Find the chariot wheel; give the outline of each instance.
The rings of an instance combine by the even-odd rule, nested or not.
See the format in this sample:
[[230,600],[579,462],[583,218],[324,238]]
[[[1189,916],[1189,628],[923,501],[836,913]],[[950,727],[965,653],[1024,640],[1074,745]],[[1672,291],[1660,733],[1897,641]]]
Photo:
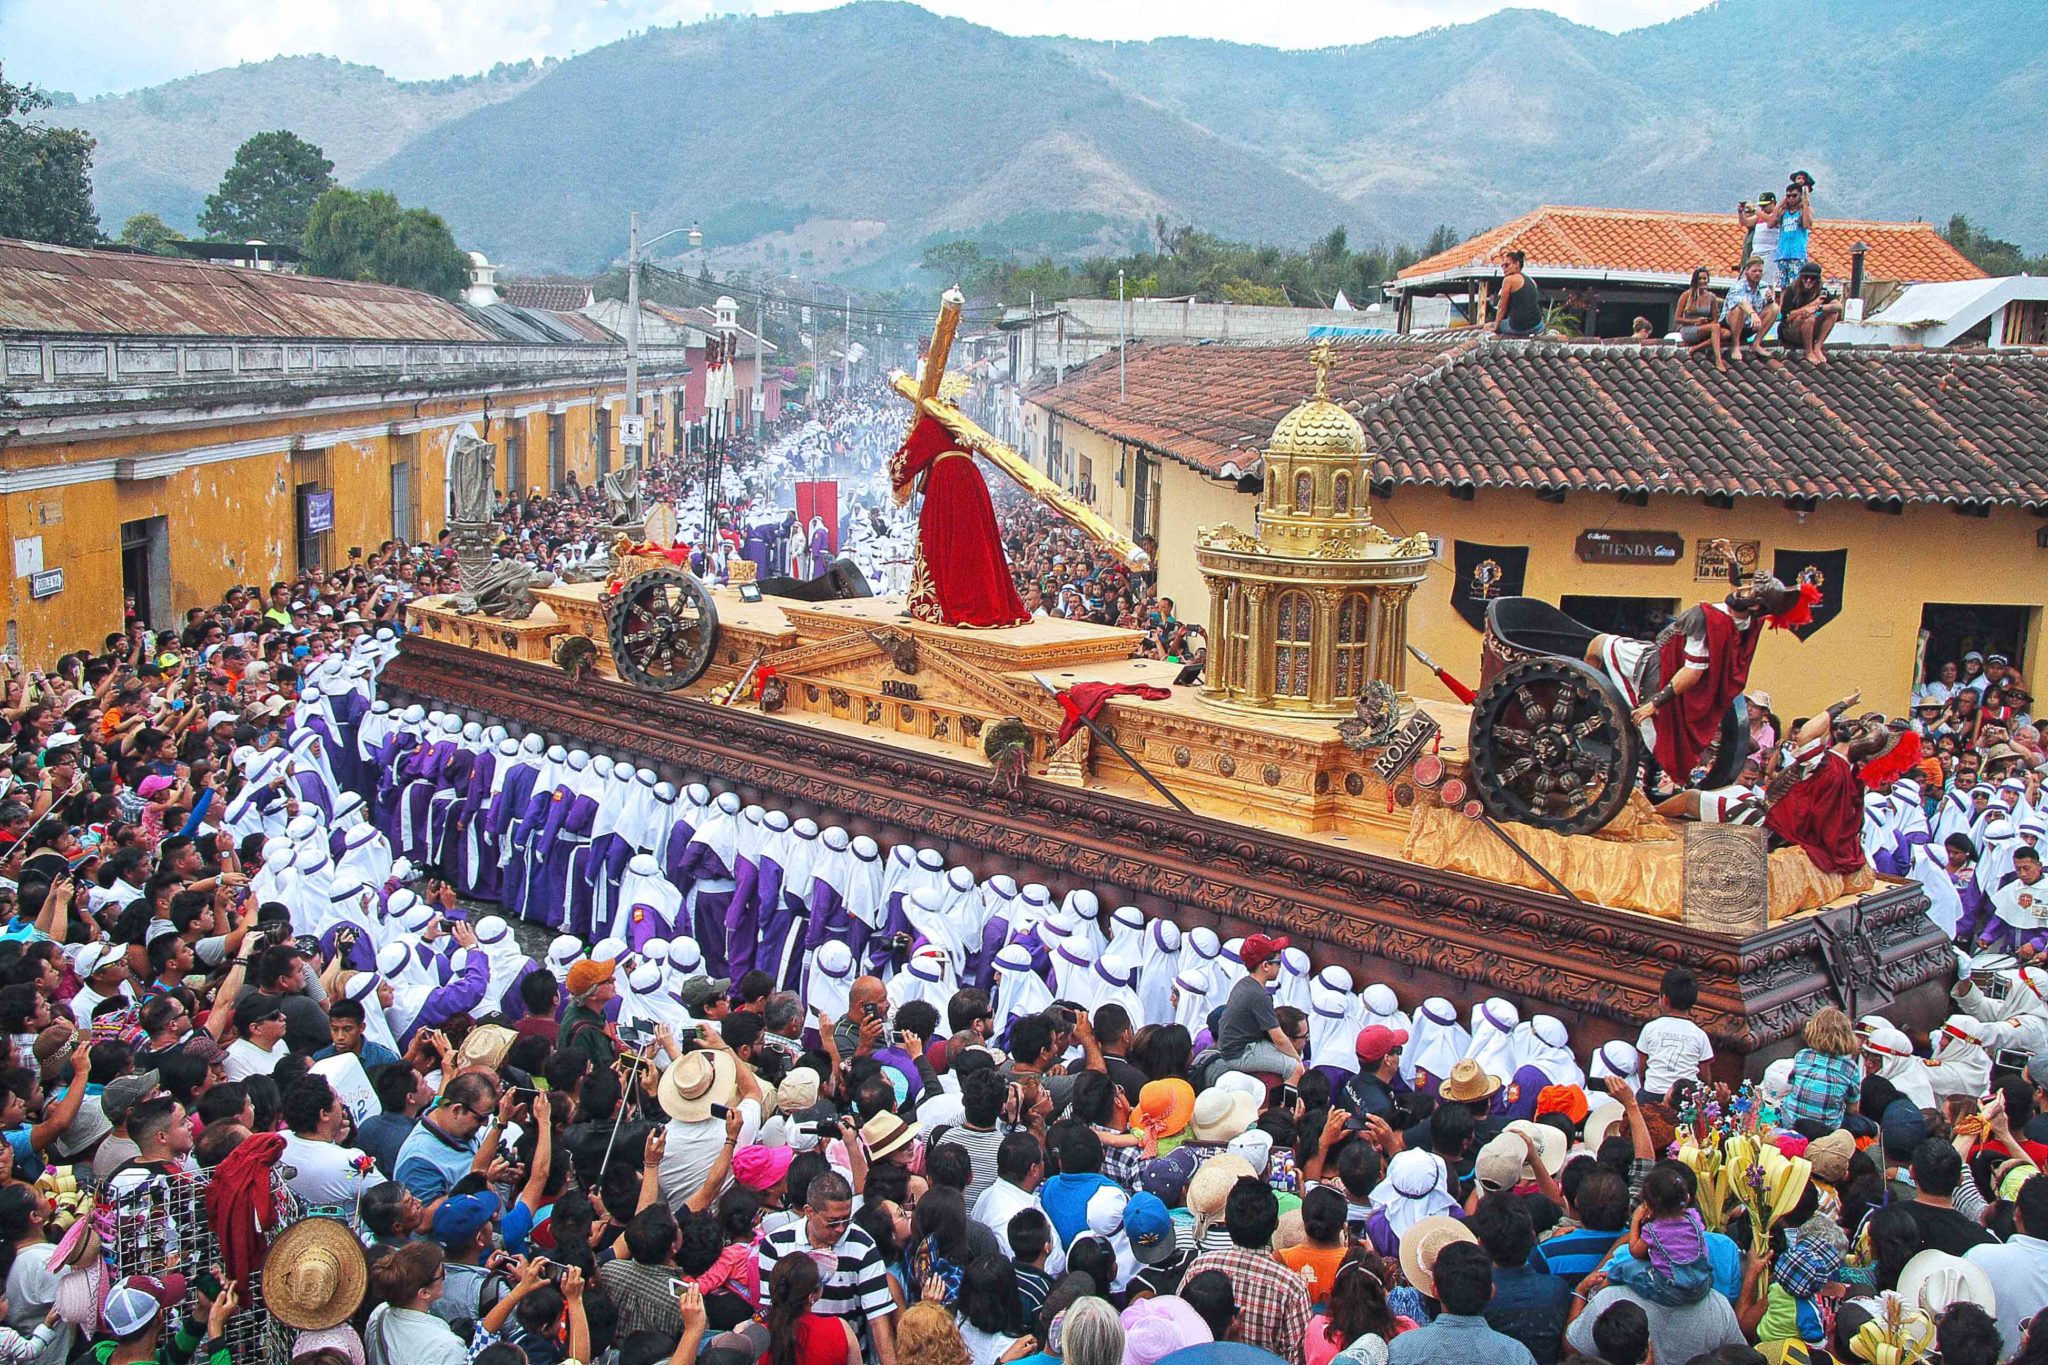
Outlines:
[[1619,813],[1636,784],[1641,752],[1640,735],[1618,693],[1586,664],[1553,656],[1520,660],[1505,667],[1483,688],[1473,702],[1469,745],[1471,774],[1477,797],[1489,815],[1566,834],[1588,833],[1604,826]]
[[692,684],[710,664],[718,632],[717,610],[707,590],[693,574],[677,569],[662,568],[645,571],[629,579],[607,604],[606,619],[614,663],[620,677],[638,687],[655,691],[673,691]]

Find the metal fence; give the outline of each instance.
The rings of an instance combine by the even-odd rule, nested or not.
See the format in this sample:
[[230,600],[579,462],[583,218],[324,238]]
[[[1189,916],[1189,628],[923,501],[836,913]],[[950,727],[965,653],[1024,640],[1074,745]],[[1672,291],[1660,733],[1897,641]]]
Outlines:
[[[202,1272],[221,1265],[220,1244],[205,1203],[213,1172],[203,1169],[195,1175],[148,1175],[141,1183],[119,1194],[101,1196],[100,1205],[111,1212],[113,1231],[104,1248],[116,1284],[129,1275],[178,1273],[187,1277],[187,1298],[176,1312],[200,1315],[198,1281]],[[261,1270],[251,1273],[246,1300],[229,1322],[224,1336],[234,1365],[282,1365],[290,1360],[293,1331],[274,1323],[263,1303]],[[304,1204],[286,1187],[281,1171],[271,1170],[271,1184],[278,1229],[307,1215]]]

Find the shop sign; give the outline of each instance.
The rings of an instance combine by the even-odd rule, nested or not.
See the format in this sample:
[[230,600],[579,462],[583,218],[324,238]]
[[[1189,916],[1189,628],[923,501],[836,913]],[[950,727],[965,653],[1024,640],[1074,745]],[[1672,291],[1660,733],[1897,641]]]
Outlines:
[[44,570],[30,575],[29,582],[30,597],[34,600],[42,600],[53,596],[61,592],[65,585],[64,570],[60,567]]
[[1576,557],[1583,562],[1594,563],[1663,566],[1679,563],[1686,545],[1683,536],[1675,532],[1657,531],[1589,529],[1578,537],[1575,543]]
[[[1714,547],[1714,538],[1702,537],[1696,543],[1695,566],[1695,579],[1702,581],[1713,580],[1726,581],[1729,576],[1728,558]],[[1755,572],[1759,564],[1761,544],[1760,540],[1731,541],[1736,567],[1744,576]]]

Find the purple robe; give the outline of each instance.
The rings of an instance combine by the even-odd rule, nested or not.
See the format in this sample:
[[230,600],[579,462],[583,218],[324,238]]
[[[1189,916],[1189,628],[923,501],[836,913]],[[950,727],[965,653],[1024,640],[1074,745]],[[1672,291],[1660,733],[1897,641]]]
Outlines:
[[516,848],[515,825],[530,799],[533,785],[538,777],[538,766],[519,762],[511,768],[500,791],[493,796],[479,825],[491,851],[492,866],[480,872],[478,881],[479,895],[483,895],[485,886],[491,887],[488,897],[509,908],[514,878],[523,868],[514,869],[513,856]]
[[551,790],[536,789],[508,833],[511,849],[505,872],[507,896],[506,907],[510,913],[529,920],[539,919],[534,894],[540,870],[540,858],[536,846],[550,819],[558,819],[557,811],[566,805],[568,796],[565,788],[557,787]]
[[458,748],[453,741],[443,741],[421,746],[410,755],[405,765],[405,776],[398,803],[399,837],[393,842],[396,852],[420,865],[428,861],[428,810],[432,798],[439,786],[440,774]]
[[689,842],[671,879],[681,888],[687,886],[684,919],[689,922],[690,932],[703,954],[705,974],[714,977],[730,977],[725,931],[728,909],[736,895],[735,874],[707,845]]
[[809,576],[814,578],[825,574],[829,569],[832,559],[832,549],[828,529],[820,525],[811,532],[809,540]]
[[641,952],[648,942],[658,939],[665,940],[673,936],[675,929],[662,910],[658,907],[636,900],[627,910],[625,930],[627,946],[635,953]]
[[471,952],[462,970],[444,985],[434,988],[409,1026],[396,1040],[402,1051],[422,1028],[438,1028],[457,1015],[474,1011],[482,1001],[489,983],[489,962],[482,952]]
[[325,817],[332,818],[335,797],[318,771],[308,769],[295,772],[288,778],[288,785],[294,790],[298,801],[318,807]]
[[358,737],[362,718],[369,713],[370,703],[359,693],[352,690],[337,697],[328,697],[329,709],[335,717],[335,735],[337,742],[327,747],[327,756],[337,784],[345,790],[352,791],[368,800],[372,783],[358,749]]
[[444,870],[448,866],[456,818],[469,793],[477,756],[469,750],[458,748],[443,765],[436,781],[436,789],[428,801],[426,848],[428,861]]
[[[527,917],[553,928],[561,927],[572,905],[573,889],[571,882],[576,854],[589,844],[588,832],[595,818],[598,803],[592,798],[580,794],[557,801],[534,845],[534,860],[539,869],[532,876],[526,909]],[[565,931],[591,942],[590,924],[570,924]]]
[[406,769],[418,744],[418,736],[394,731],[380,743],[376,761],[376,786],[369,798],[371,820],[386,837],[396,852],[398,848],[398,815]]
[[611,918],[611,912],[626,865],[633,853],[630,845],[614,832],[598,836],[580,851],[572,869],[570,923],[584,928],[571,930],[589,939],[602,936]]
[[758,898],[761,882],[761,862],[739,853],[733,875],[735,887],[726,909],[721,937],[727,968],[712,975],[737,979],[755,966],[759,921]]
[[473,763],[468,793],[456,815],[447,853],[452,879],[459,894],[470,899],[493,901],[497,900],[498,866],[496,843],[487,826],[491,798],[490,789],[499,755],[487,752],[478,755]]

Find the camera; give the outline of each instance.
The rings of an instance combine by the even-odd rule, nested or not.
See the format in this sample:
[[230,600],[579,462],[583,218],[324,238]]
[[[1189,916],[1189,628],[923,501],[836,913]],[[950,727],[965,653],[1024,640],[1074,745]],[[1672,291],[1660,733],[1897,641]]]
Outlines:
[[654,1041],[654,1026],[649,1023],[635,1021],[617,1024],[617,1034],[621,1043],[636,1049],[647,1046]]

